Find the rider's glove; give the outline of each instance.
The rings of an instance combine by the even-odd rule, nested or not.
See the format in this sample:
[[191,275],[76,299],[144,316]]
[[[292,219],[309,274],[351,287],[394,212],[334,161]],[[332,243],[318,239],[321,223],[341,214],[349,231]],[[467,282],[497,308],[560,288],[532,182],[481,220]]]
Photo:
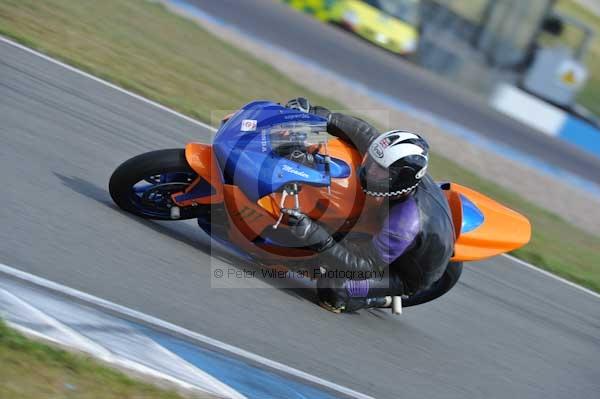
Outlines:
[[309,113],[311,108],[310,103],[308,99],[304,97],[297,97],[297,98],[289,100],[286,105],[287,108],[298,110],[302,112]]
[[335,243],[331,235],[319,224],[306,215],[296,210],[284,208],[280,211],[287,215],[287,222],[293,235],[304,242],[307,247],[317,252],[322,252],[332,247]]
[[298,97],[289,101],[286,105],[287,108],[294,109],[307,113],[311,113],[321,117],[328,120],[331,113],[327,108],[320,106],[312,106],[307,98],[302,97]]

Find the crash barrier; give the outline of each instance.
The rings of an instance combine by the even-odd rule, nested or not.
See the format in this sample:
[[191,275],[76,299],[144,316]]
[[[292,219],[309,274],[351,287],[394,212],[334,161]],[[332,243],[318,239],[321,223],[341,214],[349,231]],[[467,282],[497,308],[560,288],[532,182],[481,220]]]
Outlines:
[[600,158],[600,127],[594,125],[544,101],[514,86],[507,84],[501,84],[496,87],[491,97],[491,105],[497,110],[546,134],[556,137]]

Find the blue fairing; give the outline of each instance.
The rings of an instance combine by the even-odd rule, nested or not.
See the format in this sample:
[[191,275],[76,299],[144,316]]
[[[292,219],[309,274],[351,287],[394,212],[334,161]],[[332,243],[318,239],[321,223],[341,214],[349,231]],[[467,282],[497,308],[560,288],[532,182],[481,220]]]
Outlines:
[[461,232],[463,234],[470,232],[476,229],[482,225],[484,221],[484,216],[482,212],[478,209],[476,205],[465,196],[461,194],[461,198],[463,215],[463,219],[462,223]]
[[[269,136],[267,132],[270,127],[295,122],[322,124],[326,122],[323,118],[313,115],[286,108],[276,103],[265,101],[257,101],[246,105],[225,123],[219,130],[214,140],[213,147],[218,163],[223,174],[224,183],[239,186],[249,199],[255,201],[264,196],[279,190],[285,185],[291,183],[309,184],[315,186],[326,186],[330,184],[330,177],[325,172],[324,167],[318,167],[312,168],[284,158],[273,152]],[[350,173],[350,167],[341,160],[332,160],[331,169],[331,177],[347,177]],[[250,125],[242,128],[242,121],[251,121]]]

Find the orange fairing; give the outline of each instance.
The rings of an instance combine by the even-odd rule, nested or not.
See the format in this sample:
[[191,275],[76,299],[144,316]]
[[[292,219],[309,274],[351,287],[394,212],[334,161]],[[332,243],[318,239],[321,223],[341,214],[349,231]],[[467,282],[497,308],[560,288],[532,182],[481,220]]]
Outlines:
[[[299,194],[299,201],[302,211],[312,218],[327,226],[333,231],[343,231],[352,228],[365,212],[365,196],[360,187],[354,170],[350,168],[350,174],[344,178],[332,178],[330,192],[324,187],[316,187],[304,184]],[[333,158],[341,159],[352,165],[360,164],[361,156],[355,149],[338,139],[328,141],[328,154]],[[272,193],[258,200],[258,205],[275,218],[279,217],[279,207],[281,199],[281,193]],[[294,207],[293,198],[287,197],[285,207]]]
[[263,243],[256,243],[255,241],[261,234],[266,229],[276,223],[276,218],[264,209],[255,203],[251,202],[237,186],[229,185],[224,185],[225,201],[230,226],[229,233],[229,239],[237,245],[239,249],[246,253],[264,260],[268,259],[284,261],[292,258],[312,256],[312,252],[303,250],[296,248],[285,248]]
[[[190,143],[186,145],[185,152],[186,159],[191,168],[200,176],[195,180],[185,192],[187,194],[194,191],[197,185],[207,182],[214,188],[212,195],[206,195],[195,198],[189,198],[183,201],[174,201],[180,206],[189,206],[199,204],[205,204],[203,205],[223,203],[223,184],[220,177],[220,173],[210,145],[199,143]],[[174,199],[182,193],[173,194]]]
[[522,215],[473,190],[457,184],[452,183],[450,187],[451,192],[447,193],[455,224],[460,220],[462,225],[462,206],[461,195],[467,198],[482,212],[484,220],[480,226],[471,231],[461,233],[455,245],[454,261],[472,261],[488,258],[520,248],[529,242],[531,235],[531,226],[528,220]]

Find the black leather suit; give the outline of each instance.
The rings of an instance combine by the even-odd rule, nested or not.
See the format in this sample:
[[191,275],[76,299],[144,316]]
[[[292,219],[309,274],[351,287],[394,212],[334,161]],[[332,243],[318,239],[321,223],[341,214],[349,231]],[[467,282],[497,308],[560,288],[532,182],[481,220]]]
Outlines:
[[[427,173],[414,193],[399,201],[391,201],[381,208],[385,215],[381,215],[383,222],[380,231],[368,242],[353,243],[350,238],[337,242],[330,240],[321,250],[321,259],[326,268],[355,272],[368,272],[377,271],[384,272],[386,277],[381,280],[373,279],[366,285],[353,282],[346,286],[349,296],[362,296],[413,295],[424,291],[441,282],[453,252],[455,235],[449,207],[443,192]],[[328,132],[354,145],[362,155],[366,153],[372,140],[379,135],[378,131],[368,123],[357,118],[338,113],[330,113],[328,120]],[[458,275],[463,268],[459,264]]]

